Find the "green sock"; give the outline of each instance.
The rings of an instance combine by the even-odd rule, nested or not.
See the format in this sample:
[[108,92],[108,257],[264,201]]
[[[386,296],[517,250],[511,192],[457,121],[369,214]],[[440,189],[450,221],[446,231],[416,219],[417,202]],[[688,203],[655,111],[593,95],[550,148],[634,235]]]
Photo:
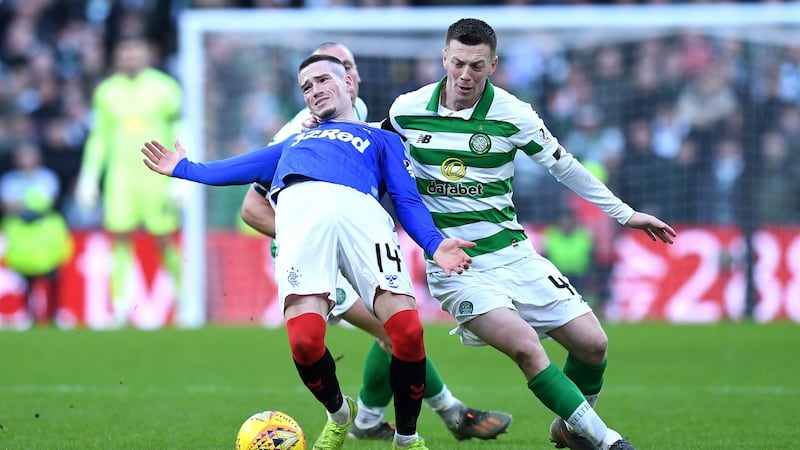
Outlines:
[[591,406],[595,405],[598,395],[602,388],[604,381],[604,374],[607,364],[607,359],[603,361],[600,365],[592,365],[581,361],[569,354],[566,360],[563,371],[566,376],[573,381],[589,402]]
[[389,382],[389,369],[391,361],[391,354],[383,350],[376,340],[372,346],[367,355],[363,370],[363,381],[359,396],[363,404],[372,407],[386,407],[390,402],[393,394]]
[[[389,404],[393,395],[388,380],[389,368],[391,361],[391,354],[383,349],[375,340],[368,353],[363,370],[363,382],[359,397],[366,406],[378,406],[383,407]],[[430,398],[441,393],[444,388],[444,383],[438,371],[430,358],[426,358],[426,384],[423,398]]]
[[423,396],[427,399],[441,393],[444,387],[444,383],[439,374],[430,357],[426,357],[426,384]]
[[543,404],[559,416],[565,419],[569,418],[578,407],[586,401],[577,386],[558,369],[552,362],[548,367],[528,381],[527,386]]

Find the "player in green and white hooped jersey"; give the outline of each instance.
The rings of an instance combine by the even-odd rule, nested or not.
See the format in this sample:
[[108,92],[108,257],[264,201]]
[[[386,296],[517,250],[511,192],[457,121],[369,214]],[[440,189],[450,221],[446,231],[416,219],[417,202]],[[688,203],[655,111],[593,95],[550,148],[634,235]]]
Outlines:
[[[398,97],[389,110],[389,123],[407,142],[409,156],[420,194],[443,235],[477,242],[477,247],[466,251],[474,258],[470,270],[457,277],[445,278],[439,270],[428,264],[428,284],[431,293],[458,322],[455,332],[466,345],[490,345],[509,356],[522,370],[534,395],[561,418],[553,422],[551,439],[557,446],[575,448],[628,449],[634,447],[615,431],[607,427],[593,408],[602,386],[607,354],[607,336],[589,306],[551,262],[535,252],[515,214],[511,196],[515,154],[520,150],[551,173],[559,181],[593,203],[623,225],[644,230],[652,239],[671,244],[675,231],[660,219],[635,211],[609,191],[558,143],[531,106],[492,84],[489,79],[498,64],[496,35],[490,26],[479,19],[462,19],[449,26],[441,59],[446,73],[442,80]],[[569,353],[562,371],[549,360],[539,340],[548,335],[565,347]]]
[[[363,372],[363,382],[358,401],[359,405],[356,421],[350,431],[350,436],[357,439],[380,439],[391,440],[394,434],[393,426],[384,420],[384,413],[393,398],[388,376],[391,359],[391,343],[381,323],[368,309],[341,273],[337,282],[336,305],[329,315],[329,322],[338,322],[341,318],[371,334],[377,338],[367,356]],[[449,391],[429,356],[427,360],[426,386],[423,396],[424,403],[434,410],[458,439],[476,438],[490,440],[506,430],[511,421],[511,416],[504,412],[480,410],[467,407]],[[274,211],[265,196],[264,187],[254,186],[248,190],[242,205],[242,219],[249,225],[263,234],[274,237]],[[357,117],[361,120],[366,120],[368,112],[365,103],[357,97],[360,78],[352,52],[342,44],[327,42],[317,47],[313,53],[330,55],[340,59],[355,82],[354,107]],[[308,108],[304,108],[276,133],[273,142],[278,142],[302,130],[303,124],[310,116]]]
[[180,257],[170,238],[179,228],[180,212],[173,197],[176,181],[158,175],[142,166],[139,148],[143,142],[155,139],[165,142],[174,142],[179,124],[181,103],[181,90],[177,81],[165,73],[150,67],[149,43],[140,37],[125,37],[114,48],[115,72],[96,87],[92,101],[92,127],[85,146],[75,196],[78,205],[87,211],[96,208],[99,198],[99,179],[104,179],[103,191],[104,228],[113,235],[111,290],[115,314],[116,325],[124,325],[131,302],[130,281],[133,257],[129,234],[141,227],[158,238],[165,266],[171,273],[179,291]]

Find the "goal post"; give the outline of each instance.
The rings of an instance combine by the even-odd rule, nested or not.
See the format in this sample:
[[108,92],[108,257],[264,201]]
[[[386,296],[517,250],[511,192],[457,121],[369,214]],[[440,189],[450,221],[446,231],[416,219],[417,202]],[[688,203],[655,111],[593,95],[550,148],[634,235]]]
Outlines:
[[[561,103],[573,101],[564,87],[570,83],[570,69],[576,61],[594,58],[601,48],[624,47],[626,54],[643,42],[659,40],[676,45],[690,32],[701,37],[709,48],[731,41],[747,47],[737,63],[745,64],[748,77],[740,79],[744,95],[759,95],[749,91],[763,89],[761,77],[770,75],[774,65],[800,65],[800,55],[793,61],[791,50],[800,40],[800,3],[751,3],[747,4],[612,5],[480,7],[255,9],[186,9],[179,22],[179,77],[185,91],[184,115],[187,131],[185,142],[193,161],[206,161],[230,156],[261,146],[277,128],[304,105],[296,81],[296,65],[319,44],[326,41],[342,42],[354,52],[362,78],[360,95],[369,107],[369,120],[381,120],[395,96],[442,77],[441,52],[447,27],[462,17],[482,18],[497,30],[500,68],[493,82],[531,103],[539,111],[563,143],[574,125],[572,114],[560,122]],[[223,189],[190,183],[184,210],[183,243],[185,274],[177,324],[196,327],[207,322],[209,304],[215,302],[206,283],[217,269],[207,261],[209,234],[216,230],[234,230],[243,191],[237,188]],[[632,71],[631,60],[622,60],[626,71]],[[795,100],[800,108],[800,80]],[[639,111],[617,112],[634,117]],[[624,88],[616,95],[627,95]],[[759,136],[748,136],[755,143]]]

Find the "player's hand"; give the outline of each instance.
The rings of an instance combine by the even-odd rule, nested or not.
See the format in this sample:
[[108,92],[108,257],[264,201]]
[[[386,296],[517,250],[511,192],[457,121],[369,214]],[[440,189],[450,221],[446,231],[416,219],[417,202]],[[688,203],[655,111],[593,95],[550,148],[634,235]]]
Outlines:
[[146,158],[142,160],[148,168],[153,171],[168,176],[172,176],[174,170],[180,160],[186,158],[186,151],[183,147],[180,142],[176,140],[175,145],[175,151],[173,152],[167,149],[164,145],[157,141],[153,140],[145,143],[141,151]]
[[624,226],[631,228],[640,229],[647,233],[648,235],[653,241],[660,240],[665,243],[673,244],[673,238],[676,237],[676,233],[673,228],[666,223],[654,216],[639,212],[635,212]]
[[450,277],[452,270],[459,274],[468,269],[472,261],[471,257],[462,248],[473,248],[477,245],[473,242],[455,238],[445,238],[437,249],[433,256],[434,261],[444,270],[446,276]]
[[321,122],[320,118],[315,115],[311,114],[301,122],[302,131],[307,131],[307,130],[315,128],[319,126]]
[[81,173],[79,176],[75,187],[74,196],[76,204],[84,211],[93,211],[97,206],[99,198],[99,180],[95,176]]

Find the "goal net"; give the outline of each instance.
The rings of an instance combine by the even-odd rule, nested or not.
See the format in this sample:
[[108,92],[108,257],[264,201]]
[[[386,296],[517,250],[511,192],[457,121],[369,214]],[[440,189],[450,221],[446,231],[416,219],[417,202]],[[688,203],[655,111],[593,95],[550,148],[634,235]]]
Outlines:
[[[683,5],[320,9],[294,10],[188,10],[180,20],[181,78],[186,91],[189,155],[195,161],[215,160],[259,148],[304,105],[296,81],[296,66],[319,44],[328,41],[343,43],[353,51],[362,80],[359,93],[369,107],[369,120],[382,120],[395,96],[442,78],[441,52],[447,26],[462,17],[479,17],[493,26],[498,34],[499,66],[491,81],[531,104],[561,143],[634,208],[660,216],[683,231],[675,246],[655,246],[638,234],[628,232],[573,195],[527,159],[519,158],[514,181],[517,211],[539,251],[551,256],[600,312],[615,320],[711,321],[753,314],[764,321],[789,317],[800,321],[800,291],[790,250],[799,237],[793,225],[800,221],[798,161],[800,146],[800,4]],[[184,241],[187,277],[184,297],[199,300],[186,322],[251,320],[260,323],[281,323],[275,303],[271,267],[264,238],[247,233],[237,217],[246,186],[221,188],[193,185],[185,213]],[[446,320],[435,301],[428,298],[423,279],[417,287],[423,310],[431,320]],[[589,250],[564,238],[567,221],[589,230]],[[404,248],[410,258],[421,256],[409,240]]]

